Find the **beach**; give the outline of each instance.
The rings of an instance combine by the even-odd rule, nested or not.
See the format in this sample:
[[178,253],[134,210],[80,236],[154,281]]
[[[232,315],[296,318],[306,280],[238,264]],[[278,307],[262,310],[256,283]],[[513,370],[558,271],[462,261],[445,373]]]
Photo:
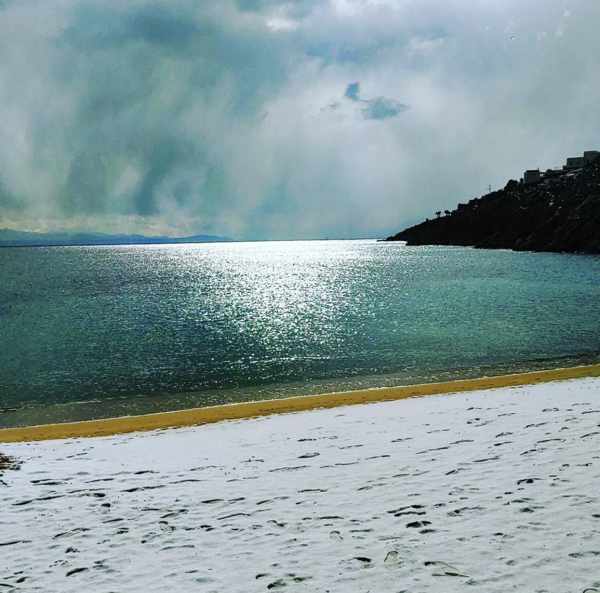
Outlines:
[[600,593],[600,145],[600,78],[598,74],[600,0],[472,2],[381,0],[180,0],[0,2],[0,98],[6,139],[0,147],[0,593]]
[[582,593],[586,588],[600,588],[600,498],[596,492],[600,473],[600,378],[594,377],[529,383],[372,403],[212,423],[202,426],[97,437],[1,444],[0,452],[12,458],[13,468],[2,470],[0,520],[0,582],[7,591],[163,591],[165,586],[180,591],[237,592],[278,590],[303,591],[475,591],[480,592],[537,591]]
[[534,384],[551,381],[600,376],[600,364],[487,377],[384,388],[377,388],[259,401],[255,401],[160,413],[139,415],[96,420],[4,429],[0,429],[0,443],[102,436],[161,429],[200,425],[223,421],[250,418],[279,413],[299,412],[317,409],[404,399],[414,397]]

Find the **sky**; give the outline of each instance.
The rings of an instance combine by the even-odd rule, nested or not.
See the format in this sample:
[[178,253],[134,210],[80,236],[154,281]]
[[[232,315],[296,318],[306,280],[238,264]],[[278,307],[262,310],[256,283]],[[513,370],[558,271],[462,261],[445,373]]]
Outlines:
[[291,0],[0,0],[0,228],[40,231],[67,230],[181,235],[205,233],[248,239],[384,237],[426,217],[498,187],[527,168],[560,166],[566,157],[600,147],[600,1],[594,0]]

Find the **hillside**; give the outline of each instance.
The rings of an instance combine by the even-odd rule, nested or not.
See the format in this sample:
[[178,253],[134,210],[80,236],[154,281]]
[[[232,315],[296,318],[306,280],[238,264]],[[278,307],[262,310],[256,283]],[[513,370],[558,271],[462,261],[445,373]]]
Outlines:
[[460,205],[453,211],[406,229],[386,239],[388,241],[405,241],[410,245],[458,245],[485,248],[506,248],[516,250],[591,253],[600,253],[600,157],[576,170],[547,172],[539,181],[526,184],[512,180],[502,189]]
[[0,229],[0,247],[35,246],[62,246],[91,245],[168,244],[221,242],[232,241],[229,238],[209,235],[198,235],[185,237],[152,236],[119,234],[115,235],[99,233],[68,233],[64,232],[50,233],[38,233],[5,229]]

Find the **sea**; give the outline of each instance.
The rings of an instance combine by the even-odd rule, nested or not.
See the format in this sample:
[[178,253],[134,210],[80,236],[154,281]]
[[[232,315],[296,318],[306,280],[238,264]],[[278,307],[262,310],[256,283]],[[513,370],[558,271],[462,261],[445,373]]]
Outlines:
[[600,257],[437,246],[411,247],[398,243],[364,241],[245,242],[173,245],[0,248],[0,427],[89,419],[298,395],[446,380],[590,363],[600,361]]

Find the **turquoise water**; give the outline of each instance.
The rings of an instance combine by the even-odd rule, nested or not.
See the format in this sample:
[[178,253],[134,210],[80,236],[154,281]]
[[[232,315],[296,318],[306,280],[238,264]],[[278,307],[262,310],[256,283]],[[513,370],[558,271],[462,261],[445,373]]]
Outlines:
[[152,246],[39,248],[0,249],[0,426],[107,416],[296,394],[473,376],[586,362],[600,359],[600,258],[574,255],[520,253],[445,247],[412,247],[372,241],[314,241]]

